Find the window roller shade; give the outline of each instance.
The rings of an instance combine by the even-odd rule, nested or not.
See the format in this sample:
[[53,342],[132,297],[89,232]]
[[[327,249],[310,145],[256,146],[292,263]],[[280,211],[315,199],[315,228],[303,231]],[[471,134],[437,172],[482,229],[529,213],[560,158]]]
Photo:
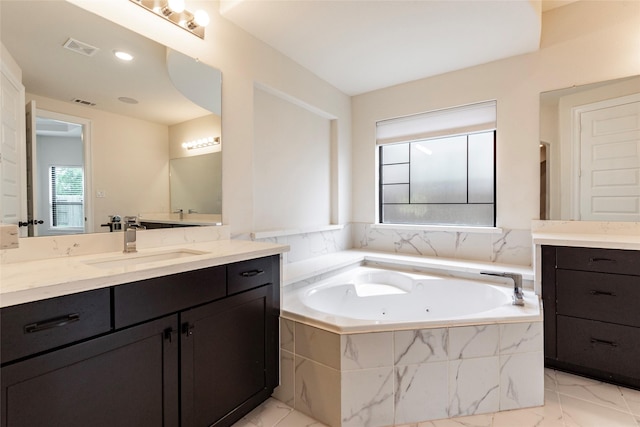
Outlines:
[[439,110],[376,122],[376,141],[377,145],[411,141],[438,137],[443,136],[478,132],[496,129],[496,100]]

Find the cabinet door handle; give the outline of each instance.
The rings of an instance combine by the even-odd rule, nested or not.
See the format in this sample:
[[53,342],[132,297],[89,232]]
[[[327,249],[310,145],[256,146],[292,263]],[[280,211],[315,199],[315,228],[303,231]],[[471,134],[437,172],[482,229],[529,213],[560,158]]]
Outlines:
[[170,344],[172,341],[172,337],[174,332],[173,328],[169,327],[170,328],[166,328],[163,332],[163,335],[164,339],[168,341]]
[[80,315],[76,313],[72,313],[67,315],[44,321],[30,324],[24,326],[24,333],[33,333],[45,330],[64,326],[71,323],[76,322],[80,320]]
[[616,261],[617,260],[613,259],[598,257],[592,257],[591,259],[590,257],[590,262],[609,262],[616,263]]
[[591,338],[590,342],[593,344],[597,344],[604,345],[612,347],[617,347],[618,345],[617,343],[612,341],[604,340],[593,338]]
[[592,290],[591,290],[590,293],[591,295],[598,296],[610,296],[614,297],[617,295],[613,292],[606,291]]
[[193,325],[191,325],[187,322],[186,322],[182,324],[181,328],[182,332],[187,338],[192,335],[193,335]]
[[261,275],[265,273],[265,271],[263,270],[256,269],[254,270],[246,271],[241,273],[241,276],[246,277],[253,277]]

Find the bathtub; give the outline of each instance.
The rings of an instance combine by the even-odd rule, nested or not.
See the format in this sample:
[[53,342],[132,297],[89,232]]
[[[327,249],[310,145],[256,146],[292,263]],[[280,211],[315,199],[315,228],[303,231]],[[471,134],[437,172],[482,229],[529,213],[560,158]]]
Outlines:
[[542,405],[544,401],[543,323],[539,298],[532,290],[524,290],[525,306],[512,305],[513,286],[504,279],[479,275],[480,268],[462,277],[455,277],[459,272],[441,270],[436,274],[407,272],[399,265],[397,270],[360,265],[346,271],[308,283],[299,282],[284,287],[280,328],[281,383],[273,395],[298,410],[332,427],[382,427],[424,422],[439,419],[481,414]]
[[283,317],[302,322],[336,333],[349,333],[411,329],[450,326],[478,325],[492,323],[541,321],[540,299],[530,290],[524,290],[525,306],[512,305],[513,287],[506,280],[478,275],[478,280],[473,280],[430,274],[422,274],[363,266],[359,266],[348,271],[307,286],[285,289],[283,300]]

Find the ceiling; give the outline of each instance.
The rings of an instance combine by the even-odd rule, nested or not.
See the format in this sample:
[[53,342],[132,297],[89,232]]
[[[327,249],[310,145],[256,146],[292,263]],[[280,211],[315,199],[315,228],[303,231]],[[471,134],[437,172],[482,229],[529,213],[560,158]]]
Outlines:
[[221,0],[220,13],[224,17],[305,67],[346,94],[354,95],[534,51],[539,48],[541,27],[541,11],[568,4],[574,0],[549,1],[506,0]]

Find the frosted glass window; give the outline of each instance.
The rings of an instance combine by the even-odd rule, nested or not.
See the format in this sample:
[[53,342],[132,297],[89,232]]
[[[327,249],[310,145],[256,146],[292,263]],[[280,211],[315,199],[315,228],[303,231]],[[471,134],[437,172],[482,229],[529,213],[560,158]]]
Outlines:
[[456,137],[435,139],[411,144],[411,203],[466,203],[467,195],[467,139],[465,135]]
[[380,219],[382,223],[409,224],[426,224],[472,226],[495,226],[495,130],[489,131],[384,145],[380,145]]
[[409,144],[390,144],[382,147],[381,153],[381,164],[405,163],[409,162]]
[[384,204],[400,203],[405,204],[409,203],[409,184],[397,184],[395,185],[386,185],[382,187],[382,199]]
[[396,164],[392,165],[382,165],[382,171],[381,182],[384,184],[398,184],[402,183],[407,184],[409,181],[409,164]]
[[481,133],[469,135],[468,140],[468,154],[469,160],[468,164],[469,196],[469,203],[493,203],[494,197],[494,142],[493,133]]

